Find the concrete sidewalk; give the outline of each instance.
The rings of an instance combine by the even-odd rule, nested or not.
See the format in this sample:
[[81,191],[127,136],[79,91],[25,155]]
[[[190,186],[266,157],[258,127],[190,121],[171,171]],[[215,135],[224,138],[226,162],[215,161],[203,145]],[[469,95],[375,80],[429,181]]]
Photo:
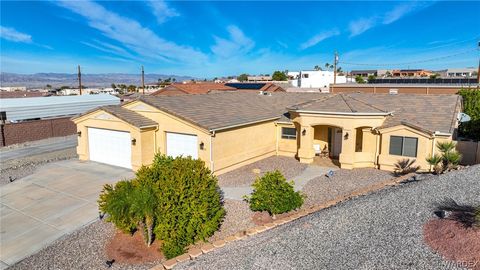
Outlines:
[[119,180],[133,177],[133,172],[127,169],[91,162],[81,162],[77,160],[69,160],[52,163],[43,166],[32,175],[26,177],[1,187],[0,188],[0,269],[3,269],[38,251],[60,237],[96,220],[98,216],[97,199],[103,185],[109,183],[114,183]]
[[[314,165],[309,165],[302,173],[291,179],[294,182],[294,187],[295,191],[299,191],[303,189],[303,188],[310,180],[315,178],[319,176],[325,175],[330,170],[334,171],[340,168],[322,167]],[[222,193],[223,191],[224,198],[228,199],[237,200],[243,200],[244,195],[250,195],[253,191],[252,186],[244,186],[240,187],[221,187]],[[286,180],[290,181],[290,179]]]

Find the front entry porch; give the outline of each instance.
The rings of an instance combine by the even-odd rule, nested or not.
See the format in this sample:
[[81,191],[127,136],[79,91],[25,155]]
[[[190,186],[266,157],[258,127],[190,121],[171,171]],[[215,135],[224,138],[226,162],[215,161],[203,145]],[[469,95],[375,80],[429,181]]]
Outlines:
[[295,119],[297,129],[299,129],[299,133],[298,142],[299,146],[297,156],[301,162],[310,164],[314,163],[322,166],[331,165],[338,166],[343,169],[364,168],[376,168],[379,145],[379,136],[374,129],[377,123],[381,124],[379,117],[369,116],[349,116],[349,117],[318,115],[307,115],[309,116],[298,115]]

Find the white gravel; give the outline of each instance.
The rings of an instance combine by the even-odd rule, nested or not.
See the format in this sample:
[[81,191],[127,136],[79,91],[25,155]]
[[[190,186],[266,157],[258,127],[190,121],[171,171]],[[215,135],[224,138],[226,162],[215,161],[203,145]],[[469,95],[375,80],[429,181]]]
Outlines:
[[[72,269],[92,270],[107,269],[106,263],[104,262],[112,258],[107,258],[104,247],[110,237],[113,237],[115,231],[114,226],[110,223],[106,223],[102,221],[97,221],[85,227],[61,238],[39,252],[31,256],[8,268],[10,270],[29,270],[33,269],[37,270]],[[158,263],[151,263],[139,265],[123,265],[115,262],[112,267],[108,269],[127,269],[125,270],[133,269],[137,270],[149,269]]]
[[340,195],[345,195],[355,190],[380,182],[390,179],[395,177],[390,172],[369,168],[363,168],[350,170],[341,169],[334,172],[334,176],[329,178],[325,176],[317,177],[311,180],[303,187],[302,191],[307,197],[304,205],[309,206],[322,203],[332,199]]
[[300,163],[299,161],[295,159],[290,157],[276,156],[272,156],[253,163],[244,166],[240,168],[226,173],[218,176],[218,182],[221,187],[227,187],[248,186],[253,183],[257,176],[253,171],[255,169],[260,169],[260,176],[264,174],[269,171],[279,170],[288,180],[298,175],[306,169],[308,165]]
[[423,243],[422,228],[423,224],[432,217],[433,204],[449,197],[461,203],[480,204],[480,164],[461,171],[456,171],[440,176],[431,176],[421,181],[390,187],[374,193],[347,201],[336,206],[316,213],[245,240],[227,244],[224,248],[204,255],[195,260],[178,265],[175,269],[413,269],[460,269],[454,263],[445,261]]

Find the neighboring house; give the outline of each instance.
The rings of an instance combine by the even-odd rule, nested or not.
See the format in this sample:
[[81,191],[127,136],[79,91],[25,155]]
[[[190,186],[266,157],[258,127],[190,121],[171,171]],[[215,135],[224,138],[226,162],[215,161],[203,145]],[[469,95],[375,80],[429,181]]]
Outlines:
[[24,86],[1,86],[0,89],[0,91],[27,91],[27,88]]
[[441,77],[446,78],[465,78],[475,77],[477,72],[478,72],[476,68],[452,68],[454,69],[449,69],[437,71],[436,73],[440,74]]
[[35,97],[40,97],[49,95],[48,93],[35,91],[0,91],[0,97],[1,99],[8,98],[16,98]]
[[137,100],[118,106],[100,107],[74,118],[79,133],[77,152],[81,160],[91,160],[134,169],[151,164],[155,153],[161,153],[175,157],[181,155],[200,159],[218,175],[267,157],[277,155],[297,157],[302,163],[311,163],[319,152],[327,153],[331,158],[338,159],[341,167],[347,169],[369,167],[392,171],[395,163],[404,158],[415,158],[423,171],[430,168],[424,158],[439,152],[434,148],[438,141],[454,140],[457,126],[457,113],[461,111],[461,97],[454,95],[433,95],[345,94],[297,93],[280,92],[266,95],[238,92],[224,92],[216,94],[164,96],[142,96]]
[[197,94],[205,94],[209,93],[229,91],[250,92],[254,91],[256,92],[261,91],[268,92],[285,91],[282,87],[272,83],[184,83],[180,84],[173,84],[151,94],[153,96],[161,96],[165,95],[170,96],[174,95]]
[[393,77],[427,77],[434,74],[433,72],[427,70],[421,69],[403,69],[399,70],[392,70],[392,72],[391,72]]
[[76,130],[76,126],[70,119],[72,116],[80,114],[99,106],[110,105],[118,105],[120,102],[119,98],[106,94],[101,94],[97,95],[67,96],[36,97],[14,98],[1,99],[0,104],[0,112],[5,123],[0,130],[1,146],[14,144],[43,139],[51,137],[63,136],[75,134]]
[[376,77],[378,75],[377,70],[352,70],[350,73],[351,76],[353,77],[360,76],[366,78],[370,76],[374,76]]
[[273,81],[272,76],[265,76],[262,75],[258,76],[247,76],[247,81],[250,82],[264,82]]
[[195,94],[204,94],[208,93],[212,91],[218,91],[235,90],[235,88],[227,86],[222,83],[213,83],[205,82],[207,83],[199,82],[192,82],[188,83],[177,83],[171,84],[162,89],[155,92],[151,93],[152,96],[156,96],[165,95],[170,96],[174,95]]
[[[328,91],[329,85],[334,83],[334,71],[310,70],[304,70],[306,71],[294,72],[288,72],[289,81],[294,87],[307,88],[318,88],[324,91]],[[336,79],[336,83],[346,83],[346,76],[341,76],[337,74]]]

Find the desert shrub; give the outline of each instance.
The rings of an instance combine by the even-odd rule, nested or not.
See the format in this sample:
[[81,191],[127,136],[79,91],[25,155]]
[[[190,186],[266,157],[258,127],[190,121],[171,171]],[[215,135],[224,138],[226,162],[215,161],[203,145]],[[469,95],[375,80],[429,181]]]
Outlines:
[[396,162],[394,165],[394,173],[397,175],[406,175],[406,174],[418,171],[420,168],[420,166],[414,164],[416,161],[416,159],[410,159],[406,158]]
[[471,227],[473,226],[480,227],[480,206],[476,207],[470,205],[458,204],[455,200],[451,199],[446,199],[436,205],[436,211],[443,211],[448,213],[448,218],[456,221],[460,223],[466,227]]
[[294,191],[293,183],[287,182],[284,176],[277,170],[272,172],[268,172],[263,176],[256,179],[252,186],[253,190],[252,195],[244,197],[249,204],[251,210],[256,211],[266,211],[271,215],[281,214],[302,207],[304,200],[304,196],[299,192]]
[[140,230],[144,235],[147,245],[151,244],[154,238],[162,240],[162,251],[168,259],[184,253],[185,247],[199,240],[204,240],[213,234],[218,229],[225,214],[222,204],[216,177],[211,172],[205,165],[203,161],[190,158],[179,157],[175,159],[161,155],[156,155],[152,165],[140,168],[136,173],[136,177],[129,181],[120,181],[114,187],[106,184],[99,200],[100,210],[109,214],[108,220],[124,231],[129,232]]
[[426,158],[426,161],[431,165],[432,165],[435,173],[439,173],[454,169],[458,166],[461,160],[462,156],[459,152],[455,149],[456,145],[453,141],[448,141],[446,142],[438,142],[437,145],[438,150],[441,152],[441,155],[437,155],[431,156]]

